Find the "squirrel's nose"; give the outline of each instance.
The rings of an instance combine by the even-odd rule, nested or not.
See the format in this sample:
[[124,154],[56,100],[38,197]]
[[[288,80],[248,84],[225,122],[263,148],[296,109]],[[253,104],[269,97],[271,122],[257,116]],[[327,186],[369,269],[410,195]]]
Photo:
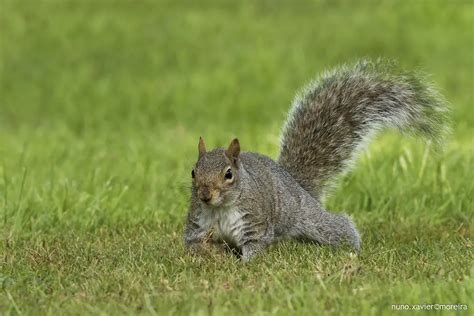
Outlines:
[[201,197],[201,200],[206,203],[208,203],[211,199],[211,197],[209,196],[205,196],[207,197]]
[[201,190],[200,194],[200,198],[203,202],[208,203],[210,200],[211,202],[212,197],[208,188],[205,188]]

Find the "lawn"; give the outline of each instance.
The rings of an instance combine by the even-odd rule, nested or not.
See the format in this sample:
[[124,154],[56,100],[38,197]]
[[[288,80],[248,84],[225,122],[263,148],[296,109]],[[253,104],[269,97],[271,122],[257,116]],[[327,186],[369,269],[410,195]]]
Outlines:
[[[375,2],[321,1],[165,2],[121,0],[83,1],[0,0],[0,314],[70,314],[287,315],[404,313],[393,310],[392,304],[469,304],[469,310],[458,312],[468,316],[474,307],[474,261],[472,240],[474,207],[474,113],[472,109],[474,80],[474,6],[472,1],[387,1],[377,6]],[[341,177],[325,204],[329,210],[351,214],[362,234],[363,244],[360,254],[288,241],[274,246],[265,254],[246,264],[227,253],[212,252],[206,257],[192,257],[185,254],[182,235],[199,136],[204,136],[209,147],[224,146],[237,135],[243,149],[276,157],[280,130],[295,93],[322,70],[363,57],[397,59],[403,68],[425,70],[451,105],[452,134],[441,151],[419,139],[409,139],[389,130],[380,135],[361,156],[353,172]]]

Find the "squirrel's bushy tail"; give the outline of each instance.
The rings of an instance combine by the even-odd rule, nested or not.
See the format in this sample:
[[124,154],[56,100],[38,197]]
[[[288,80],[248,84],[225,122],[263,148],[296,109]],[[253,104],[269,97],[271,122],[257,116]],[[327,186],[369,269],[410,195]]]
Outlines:
[[447,131],[446,119],[447,109],[441,97],[433,87],[423,81],[423,77],[416,73],[396,71],[393,64],[379,61],[374,63],[364,60],[352,66],[344,66],[325,73],[317,80],[309,85],[294,101],[287,121],[282,133],[281,146],[278,162],[309,192],[316,197],[320,197],[329,182],[339,173],[345,169],[353,158],[375,132],[385,127],[394,127],[405,133],[425,136],[435,142],[440,142]]

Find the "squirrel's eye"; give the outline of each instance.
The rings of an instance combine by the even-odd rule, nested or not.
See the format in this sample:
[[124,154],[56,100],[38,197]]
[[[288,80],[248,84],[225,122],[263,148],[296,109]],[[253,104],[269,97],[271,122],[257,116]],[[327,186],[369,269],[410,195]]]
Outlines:
[[224,176],[226,178],[224,179],[231,180],[233,176],[232,172],[233,171],[229,168],[226,172]]
[[191,173],[193,180],[195,177],[195,175],[194,168]]

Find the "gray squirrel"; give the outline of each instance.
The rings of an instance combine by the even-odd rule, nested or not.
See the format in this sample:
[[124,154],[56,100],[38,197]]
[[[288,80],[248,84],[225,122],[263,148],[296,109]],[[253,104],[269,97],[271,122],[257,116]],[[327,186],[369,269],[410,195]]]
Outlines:
[[348,216],[329,212],[322,207],[321,199],[331,182],[347,168],[376,132],[386,127],[394,127],[405,133],[424,136],[436,143],[441,141],[447,129],[445,124],[447,109],[441,96],[415,72],[399,72],[391,63],[362,60],[353,65],[345,65],[325,73],[307,87],[295,98],[282,132],[279,156],[275,161],[268,157],[257,153],[240,151],[239,141],[235,138],[226,149],[218,148],[206,152],[204,140],[200,138],[198,148],[198,159],[192,171],[192,188],[190,204],[184,235],[185,246],[190,251],[199,252],[206,240],[220,241],[239,251],[243,260],[246,261],[265,250],[269,245],[286,238],[309,241],[317,244],[336,246],[347,244],[358,251],[361,244],[360,235],[353,222]]

